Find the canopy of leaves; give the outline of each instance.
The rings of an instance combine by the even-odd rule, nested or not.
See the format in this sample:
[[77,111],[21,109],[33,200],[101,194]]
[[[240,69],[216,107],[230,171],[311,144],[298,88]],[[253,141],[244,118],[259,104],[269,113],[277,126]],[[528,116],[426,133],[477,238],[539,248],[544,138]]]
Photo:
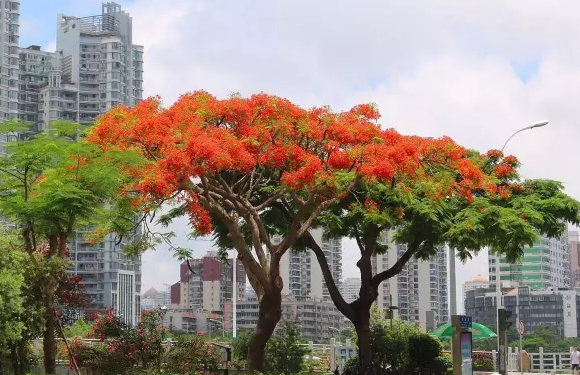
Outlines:
[[[106,223],[106,230],[120,232],[135,226],[135,212],[130,204],[131,199],[119,196],[119,191],[131,178],[126,172],[143,161],[139,156],[130,152],[108,152],[86,142],[77,124],[61,121],[50,124],[46,132],[24,136],[6,145],[6,155],[0,155],[0,214],[10,221],[39,235],[39,241],[52,235],[69,234],[73,229],[84,226]],[[24,128],[24,124],[17,122],[8,122],[0,125],[0,133]]]
[[[390,129],[382,130],[376,121],[380,116],[373,105],[359,105],[348,111],[336,113],[327,108],[303,109],[284,99],[263,94],[246,98],[235,97],[220,101],[203,91],[183,96],[169,108],[163,108],[159,100],[154,98],[142,102],[133,109],[118,107],[100,119],[89,140],[107,148],[114,146],[138,149],[151,163],[142,170],[138,187],[148,200],[164,200],[172,196],[192,180],[201,179],[185,198],[188,203],[187,210],[200,233],[208,233],[211,228],[211,220],[206,208],[199,206],[200,195],[208,194],[228,209],[241,210],[231,202],[232,195],[251,193],[258,190],[269,189],[267,196],[280,200],[288,193],[288,199],[300,202],[316,193],[317,199],[327,199],[346,193],[352,182],[360,178],[371,184],[379,182],[387,184],[396,176],[398,185],[405,185],[409,181],[420,180],[433,172],[422,166],[430,164],[443,164],[456,167],[462,174],[461,191],[466,193],[472,187],[484,185],[480,172],[465,158],[467,151],[445,138],[437,140],[403,136]],[[430,193],[444,195],[451,189],[456,189],[455,174],[430,177],[431,182],[437,180],[437,187],[425,182],[423,188]]]
[[[378,188],[376,199],[390,199],[384,203],[398,206],[390,209],[395,216],[387,218],[383,215],[370,216],[365,214],[367,219],[393,226],[400,223],[400,205],[413,204],[409,212],[424,216],[415,226],[428,224],[435,219],[429,212],[436,206],[415,197],[419,195],[435,200],[454,194],[470,200],[474,191],[496,188],[496,181],[482,172],[480,162],[471,156],[470,152],[447,138],[433,139],[402,135],[391,129],[382,129],[377,121],[380,116],[374,105],[358,105],[347,111],[333,112],[327,107],[304,109],[283,98],[262,94],[244,98],[237,96],[220,101],[206,92],[194,92],[183,96],[168,108],[163,107],[158,97],[145,100],[133,108],[117,107],[101,118],[91,132],[89,140],[104,150],[133,150],[148,160],[139,171],[132,170],[137,182],[124,188],[139,191],[142,196],[135,203],[145,205],[147,209],[171,201],[177,205],[161,220],[166,224],[172,217],[188,214],[196,234],[207,234],[214,230],[221,247],[236,247],[253,286],[269,284],[266,275],[270,261],[276,260],[310,228],[321,214],[334,205],[357,211],[352,205],[368,205],[367,199],[359,200],[353,189]],[[285,212],[284,224],[270,222],[268,215],[274,215],[281,206]],[[272,234],[282,234],[282,241],[274,245],[271,239]],[[327,214],[323,223],[330,228],[333,220]],[[340,217],[334,220],[335,227],[344,215],[340,212],[334,212]],[[343,225],[341,230],[349,232],[348,226]]]
[[[463,190],[462,168],[452,169],[441,164],[430,164],[426,166],[430,178],[407,180],[403,184],[391,183],[359,184],[348,197],[322,214],[319,221],[330,237],[348,237],[356,239],[363,252],[367,249],[369,232],[378,242],[373,252],[380,253],[386,251],[381,231],[393,230],[395,242],[408,245],[416,244],[413,255],[422,259],[428,259],[434,255],[438,245],[447,244],[457,249],[458,256],[463,260],[470,258],[482,248],[489,246],[505,256],[508,261],[514,262],[523,254],[524,246],[530,246],[539,239],[539,234],[555,237],[560,236],[570,223],[575,224],[579,223],[580,203],[563,192],[563,187],[559,182],[547,180],[531,180],[521,181],[517,171],[519,164],[513,156],[504,157],[500,151],[490,151],[485,156],[472,151],[468,155],[476,169],[468,173],[480,173],[481,179],[489,183],[485,189],[476,189]],[[454,179],[458,182],[454,190],[443,196],[437,182]]]

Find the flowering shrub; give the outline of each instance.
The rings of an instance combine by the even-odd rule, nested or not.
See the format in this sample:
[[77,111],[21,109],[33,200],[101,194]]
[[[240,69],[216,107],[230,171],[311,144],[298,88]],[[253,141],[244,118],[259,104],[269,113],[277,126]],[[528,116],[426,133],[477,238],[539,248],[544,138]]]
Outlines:
[[124,374],[134,369],[146,369],[153,368],[159,370],[161,365],[161,360],[164,353],[162,345],[163,330],[158,328],[160,320],[159,313],[151,312],[144,314],[143,319],[136,327],[130,327],[121,321],[110,310],[97,317],[88,336],[98,338],[101,342],[93,346],[89,346],[82,344],[79,338],[75,338],[72,343],[73,356],[79,367],[84,368],[96,375],[113,375]]
[[202,338],[195,337],[180,337],[167,354],[164,367],[165,372],[175,374],[198,374],[215,375],[220,365],[219,348],[214,347],[206,342]]
[[473,352],[472,355],[473,364],[472,365],[474,371],[483,371],[485,372],[494,371],[495,366],[494,365],[493,356],[491,352]]

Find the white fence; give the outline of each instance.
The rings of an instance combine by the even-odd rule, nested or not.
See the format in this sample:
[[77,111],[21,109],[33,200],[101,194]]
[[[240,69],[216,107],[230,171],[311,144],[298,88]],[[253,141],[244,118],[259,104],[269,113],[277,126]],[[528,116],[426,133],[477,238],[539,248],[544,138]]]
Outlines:
[[[562,353],[546,353],[541,346],[537,353],[527,352],[530,357],[531,372],[546,373],[560,373],[564,372],[568,374],[571,370],[570,359],[570,352]],[[517,347],[513,348],[508,348],[507,363],[508,372],[519,372],[519,362],[518,355],[519,351]],[[494,358],[496,358],[494,350]]]

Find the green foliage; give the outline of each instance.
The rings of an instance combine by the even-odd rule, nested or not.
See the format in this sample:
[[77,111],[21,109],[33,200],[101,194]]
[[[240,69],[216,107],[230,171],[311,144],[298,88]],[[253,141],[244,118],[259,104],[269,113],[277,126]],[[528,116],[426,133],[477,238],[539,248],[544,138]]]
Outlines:
[[[302,344],[299,328],[295,322],[287,321],[281,321],[275,333],[268,342],[266,348],[266,373],[279,374],[294,374],[302,372],[306,369],[305,357],[310,351]],[[237,336],[232,348],[232,354],[234,366],[238,368],[245,368],[247,364],[247,359],[251,334],[250,332],[243,332]]]
[[73,354],[78,366],[87,370],[96,375],[111,375],[126,374],[137,369],[153,369],[160,370],[164,353],[162,341],[164,331],[160,326],[161,319],[159,313],[153,312],[144,315],[143,320],[135,327],[129,327],[110,311],[99,317],[92,326],[90,335],[100,338],[101,344],[88,346],[82,343],[78,336],[72,342]]
[[181,374],[200,373],[204,372],[209,373],[216,372],[220,365],[219,349],[199,337],[193,336],[187,337],[180,337],[168,352],[165,357],[163,367],[165,372],[171,374]]
[[87,337],[91,331],[92,325],[88,323],[83,319],[78,319],[73,325],[65,328],[65,332],[66,336],[70,338],[79,337]]
[[[132,197],[128,195],[123,197],[119,196],[119,192],[131,177],[124,172],[129,168],[140,164],[142,159],[134,153],[117,151],[105,152],[84,140],[77,124],[60,121],[50,124],[47,131],[11,142],[6,145],[7,156],[0,156],[0,214],[16,224],[25,228],[28,249],[49,236],[67,235],[77,228],[92,225],[100,227],[102,232],[118,232],[123,233],[135,226],[135,211],[130,204]],[[19,126],[14,122],[10,127]]]
[[385,318],[383,314],[379,308],[378,309],[378,305],[375,300],[372,305],[371,308],[370,324],[371,326],[375,326],[380,325],[385,323]]
[[266,359],[265,368],[267,373],[278,374],[297,374],[301,372],[305,369],[304,357],[308,353],[308,349],[301,345],[300,330],[297,323],[289,321],[282,321],[279,324],[275,335],[268,341],[266,349]]
[[237,335],[236,339],[233,343],[232,348],[232,358],[235,366],[239,368],[245,368],[247,363],[247,358],[249,350],[249,345],[251,336],[251,332],[246,331],[241,333]]
[[20,339],[24,326],[23,322],[16,318],[23,312],[23,299],[21,294],[21,290],[24,282],[24,276],[22,271],[24,264],[24,255],[22,252],[22,244],[18,236],[13,233],[9,233],[6,229],[0,227],[0,352],[7,350],[8,343],[16,341]]
[[488,352],[484,353],[479,352],[477,353],[473,353],[472,357],[473,363],[472,362],[473,371],[492,372],[495,368],[492,354]]
[[[448,366],[445,359],[441,357],[441,344],[438,339],[432,337],[425,333],[421,332],[415,324],[405,322],[395,319],[392,324],[384,319],[377,324],[371,325],[372,368],[380,369],[390,366],[394,373],[400,373],[441,374],[445,374]],[[349,363],[349,368],[353,375],[358,368],[358,357]]]

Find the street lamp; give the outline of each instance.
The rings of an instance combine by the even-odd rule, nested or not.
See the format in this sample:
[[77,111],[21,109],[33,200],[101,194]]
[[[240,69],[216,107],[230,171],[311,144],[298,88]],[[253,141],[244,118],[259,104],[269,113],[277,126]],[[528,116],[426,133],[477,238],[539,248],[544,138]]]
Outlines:
[[162,321],[162,329],[164,329],[164,319],[168,309],[167,306],[163,305],[165,306],[159,306],[160,314]]
[[[498,253],[495,257],[495,267],[496,273],[495,277],[496,281],[496,302],[497,308],[496,323],[497,321],[496,329],[498,333],[497,337],[498,351],[498,355],[500,355],[500,361],[504,360],[503,359],[503,353],[500,353],[501,335],[499,331],[500,324],[500,320],[499,311],[503,306],[502,299],[501,282],[500,265],[500,258]],[[542,121],[526,127],[520,129],[512,134],[506,141],[502,147],[501,151],[503,152],[506,146],[511,139],[516,135],[522,132],[533,129],[543,127],[548,125],[549,121]]]
[[503,151],[510,140],[516,135],[521,132],[537,128],[543,127],[547,125],[548,125],[549,121],[541,121],[543,122],[538,122],[530,126],[525,127],[515,132],[507,139],[502,148],[501,151]]
[[394,311],[399,309],[398,308],[398,307],[393,305],[392,295],[390,293],[389,298],[389,306],[387,311],[389,320],[390,320],[390,326],[392,329],[392,324],[394,316]]

